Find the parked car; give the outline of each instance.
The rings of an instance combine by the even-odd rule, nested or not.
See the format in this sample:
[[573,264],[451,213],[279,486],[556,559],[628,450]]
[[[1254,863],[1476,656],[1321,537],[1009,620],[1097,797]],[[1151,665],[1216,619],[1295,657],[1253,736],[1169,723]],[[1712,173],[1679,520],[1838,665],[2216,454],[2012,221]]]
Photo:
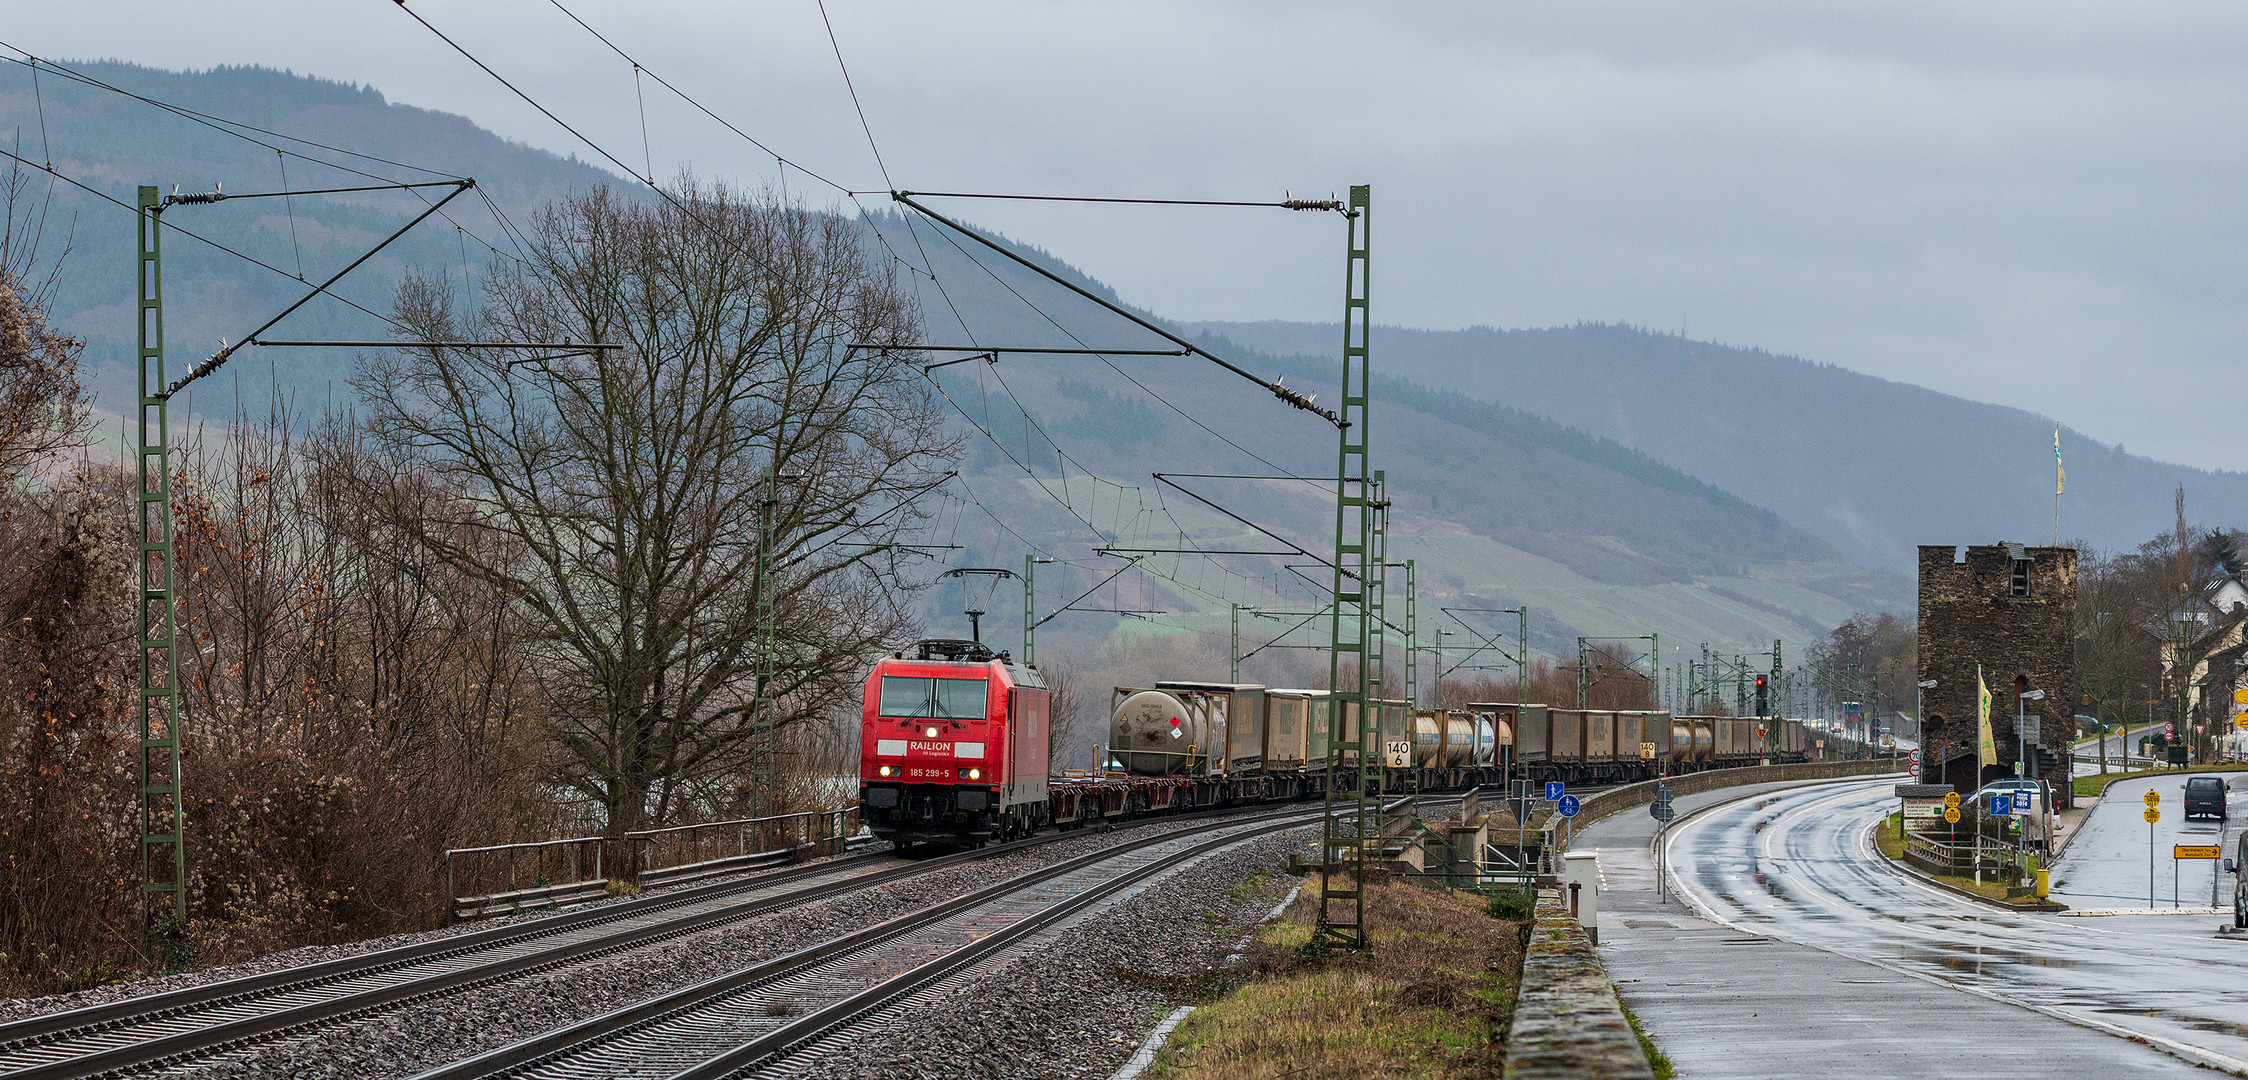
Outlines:
[[2006,825],[2006,836],[2020,841],[2033,850],[2044,851],[2049,849],[2052,835],[2052,818],[2054,794],[2051,784],[2045,781],[2008,778],[1989,782],[1975,793],[1973,804],[1979,808],[1988,807],[1990,798],[1995,795],[2012,795],[2016,790],[2027,789],[2033,793],[2030,805],[2009,816]]
[[2227,820],[2227,787],[2223,776],[2189,776],[2185,782],[2183,814],[2188,821],[2198,816],[2215,818],[2220,821]]

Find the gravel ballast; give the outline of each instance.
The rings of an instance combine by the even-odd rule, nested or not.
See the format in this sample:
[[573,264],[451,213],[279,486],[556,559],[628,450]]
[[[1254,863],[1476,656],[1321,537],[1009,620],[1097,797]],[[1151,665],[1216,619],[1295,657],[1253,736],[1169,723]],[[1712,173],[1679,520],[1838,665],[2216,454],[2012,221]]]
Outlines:
[[[500,927],[527,926],[557,915],[554,909],[462,921],[446,927],[327,945],[303,946],[269,953],[250,960],[116,982],[87,990],[27,999],[0,999],[0,1024],[63,1011],[111,1003],[291,968],[306,967],[329,961]],[[762,870],[698,881],[666,889],[650,889],[636,895],[623,895],[571,904],[559,913],[571,914],[692,888],[699,888],[773,872]],[[790,868],[818,865],[861,855],[864,851],[809,859]],[[887,851],[886,845],[871,850]]]
[[[480,989],[390,1009],[369,1017],[178,1066],[186,1074],[215,1077],[321,1077],[404,1076],[469,1056],[752,964],[790,953],[992,883],[1150,832],[1175,829],[1182,823],[1157,821],[1105,833],[1086,834],[759,917],[751,920]],[[1149,896],[1170,891],[1178,880],[1202,880],[1216,864],[1246,858],[1245,848],[1269,852],[1251,859],[1260,870],[1277,866],[1280,851],[1302,841],[1265,837],[1185,866],[1126,902],[1137,912]],[[1240,935],[1221,920],[1207,929],[1194,913],[1192,930],[1228,947]],[[1155,1021],[1133,1015],[1133,1028],[1112,1036],[1132,1043]],[[1239,869],[1214,890],[1220,897],[1250,870]],[[1153,929],[1163,918],[1147,907],[1146,925]],[[1125,1001],[1120,981],[1102,991]],[[1070,936],[1100,924],[1082,921]],[[1133,1046],[1120,1044],[1113,1048],[1126,1057]],[[246,973],[239,965],[225,977]]]
[[1278,871],[1288,852],[1301,847],[1317,826],[1253,839],[1174,869],[1155,882],[1104,902],[1063,927],[895,1009],[814,1047],[773,1071],[810,1080],[885,1080],[977,1077],[1004,1080],[1108,1077],[1132,1057],[1145,1035],[1179,1004],[1203,1001],[1226,985],[1225,967],[1246,933],[1270,915],[1298,881]]

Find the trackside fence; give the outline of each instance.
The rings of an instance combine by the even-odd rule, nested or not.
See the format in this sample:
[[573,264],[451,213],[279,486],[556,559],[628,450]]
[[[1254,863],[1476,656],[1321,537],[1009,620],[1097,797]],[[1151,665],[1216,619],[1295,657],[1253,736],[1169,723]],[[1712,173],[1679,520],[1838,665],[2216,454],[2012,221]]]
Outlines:
[[848,807],[639,830],[616,836],[584,836],[553,840],[449,849],[441,855],[451,919],[500,915],[598,898],[619,891],[685,883],[736,872],[783,865],[800,859],[844,852],[858,828],[856,805]]

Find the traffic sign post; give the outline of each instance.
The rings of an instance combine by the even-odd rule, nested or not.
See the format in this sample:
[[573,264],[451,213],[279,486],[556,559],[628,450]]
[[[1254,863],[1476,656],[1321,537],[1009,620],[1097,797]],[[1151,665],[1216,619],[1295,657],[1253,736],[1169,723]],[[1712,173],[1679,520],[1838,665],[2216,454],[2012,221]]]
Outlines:
[[2151,789],[2145,793],[2143,800],[2147,807],[2143,815],[2149,826],[2149,909],[2155,908],[2155,877],[2156,871],[2155,824],[2160,820],[2160,812],[2158,808],[2161,798],[2160,793]]
[[1659,901],[1667,901],[1667,888],[1665,860],[1665,843],[1669,823],[1677,815],[1673,806],[1674,793],[1664,781],[1658,780],[1653,799],[1650,805],[1650,813],[1659,824],[1655,843]]
[[[1554,865],[1558,868],[1559,852],[1566,851],[1569,842],[1573,837],[1574,828],[1573,819],[1578,813],[1581,807],[1580,801],[1576,796],[1563,794],[1556,801],[1556,813],[1562,818],[1561,827],[1564,831],[1557,841]],[[1549,791],[1558,786],[1549,784]]]
[[2174,845],[2174,860],[2181,862],[2188,860],[2209,860],[2212,864],[2212,896],[2211,907],[2218,907],[2221,866],[2218,861],[2221,854],[2221,845],[2180,845]]

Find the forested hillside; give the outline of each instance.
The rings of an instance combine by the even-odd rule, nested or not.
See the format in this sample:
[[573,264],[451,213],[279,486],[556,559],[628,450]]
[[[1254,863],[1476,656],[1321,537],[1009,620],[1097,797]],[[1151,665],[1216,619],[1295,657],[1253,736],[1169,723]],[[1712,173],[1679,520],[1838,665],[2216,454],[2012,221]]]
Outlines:
[[[1974,402],[1812,361],[1611,324],[1540,329],[1435,331],[1382,327],[1375,333],[1380,367],[1398,376],[1552,417],[1559,422],[1618,441],[1766,507],[1869,565],[1910,574],[1914,545],[1928,543],[2052,542],[2053,524],[2053,420],[2006,406]],[[2217,521],[2248,518],[2248,474],[2202,470],[2150,460],[2085,438],[2063,425],[2067,488],[2060,505],[2061,535],[2105,549],[2126,549],[2170,522],[2174,487],[2183,485],[2195,513]],[[1332,323],[1195,323],[1198,330],[1281,354],[1326,355],[1341,333]]]
[[[1662,633],[1678,643],[1808,641],[1856,608],[1901,608],[1910,588],[1901,576],[1869,573],[1785,518],[1609,429],[1547,420],[1538,404],[1485,394],[1471,381],[1381,378],[1375,440],[1396,501],[1394,552],[1416,559],[1430,624],[1446,622],[1435,606],[1532,607],[1534,643],[1567,652],[1576,634]],[[254,68],[178,74],[104,62],[73,66],[90,77],[235,123],[191,117],[49,74],[35,92],[23,68],[0,70],[0,99],[14,114],[46,117],[45,144],[21,150],[128,203],[138,183],[235,192],[289,190],[473,174],[479,186],[355,273],[336,291],[368,311],[318,299],[273,337],[383,338],[395,288],[410,270],[443,282],[472,310],[493,271],[506,267],[519,231],[555,196],[607,183],[644,198],[637,181],[500,139],[460,117],[386,103],[378,90]],[[950,565],[1011,564],[1030,546],[1065,558],[1039,584],[1050,605],[1093,585],[1117,564],[1089,550],[1102,543],[1270,550],[1273,543],[1150,474],[1166,471],[1321,477],[1332,471],[1332,429],[1197,359],[1013,357],[934,370],[971,453],[930,544],[931,574]],[[258,266],[175,231],[166,249],[170,341],[176,369],[247,331],[331,272],[444,194],[423,188],[421,194],[365,193],[176,207],[166,225],[226,243]],[[859,219],[871,246],[918,289],[930,341],[1140,347],[1161,342],[974,245],[948,243],[930,223],[879,212]],[[1123,627],[1115,615],[1064,613],[1043,630],[1058,644],[1176,626],[1216,635],[1230,604],[1300,605],[1319,569],[1303,560],[1221,559],[1165,552],[1081,605],[1133,606],[1164,613]],[[60,186],[49,215],[76,233],[53,306],[58,323],[87,338],[86,373],[99,409],[115,414],[132,393],[128,312],[131,214]],[[248,350],[180,404],[215,422],[231,421],[238,401],[261,416],[275,393],[298,412],[348,406],[355,355],[347,350]],[[1204,497],[1317,551],[1332,543],[1332,514],[1317,483],[1181,479]],[[1333,377],[1331,360],[1275,357],[1216,340],[1211,347],[1314,392]],[[1034,248],[1017,248],[1114,301],[1113,291]],[[932,621],[958,609],[958,599],[939,590],[922,607]],[[1285,625],[1252,618],[1243,639],[1260,644]]]

